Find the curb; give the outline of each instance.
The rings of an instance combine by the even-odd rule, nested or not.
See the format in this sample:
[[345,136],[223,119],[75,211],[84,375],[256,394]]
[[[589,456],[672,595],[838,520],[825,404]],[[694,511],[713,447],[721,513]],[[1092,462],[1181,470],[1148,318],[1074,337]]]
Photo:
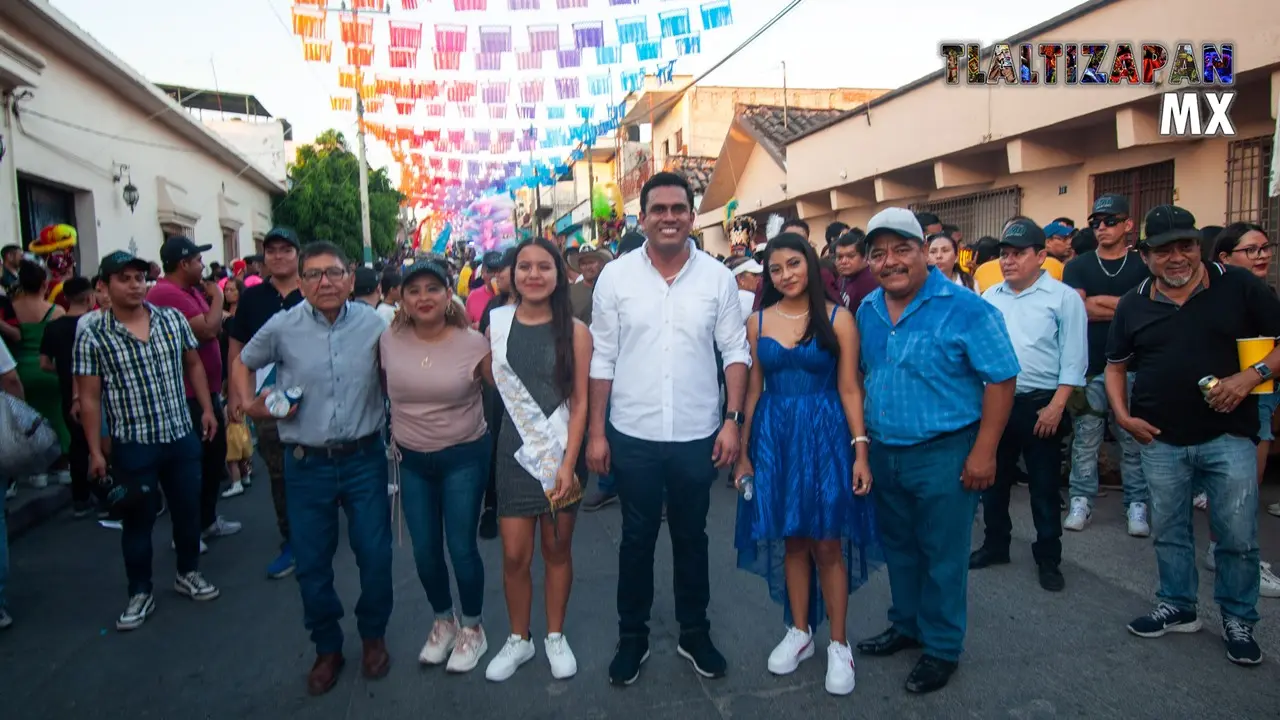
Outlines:
[[21,487],[18,496],[7,503],[7,526],[9,538],[14,539],[55,516],[71,504],[71,490],[69,486],[59,485],[51,485],[44,488],[37,489]]

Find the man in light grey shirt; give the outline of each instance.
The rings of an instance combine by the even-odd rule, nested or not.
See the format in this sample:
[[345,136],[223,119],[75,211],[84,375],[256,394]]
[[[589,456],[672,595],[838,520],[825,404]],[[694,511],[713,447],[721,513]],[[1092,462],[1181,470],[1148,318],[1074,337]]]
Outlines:
[[[253,397],[251,372],[274,364],[279,388],[302,388],[302,399],[278,425],[284,452],[284,471],[291,539],[307,626],[318,655],[307,682],[310,693],[319,696],[332,688],[343,665],[342,604],[334,589],[333,557],[339,540],[338,506],[347,513],[350,542],[360,570],[361,596],[355,608],[358,629],[364,642],[363,673],[368,679],[384,677],[390,667],[384,637],[392,606],[390,506],[387,492],[388,468],[383,439],[384,409],[378,362],[378,340],[386,325],[371,307],[348,300],[354,280],[341,250],[327,243],[306,244],[299,255],[301,290],[306,301],[272,317],[246,344],[232,366],[232,379],[239,397]],[[246,408],[251,417],[269,417],[263,395]]]

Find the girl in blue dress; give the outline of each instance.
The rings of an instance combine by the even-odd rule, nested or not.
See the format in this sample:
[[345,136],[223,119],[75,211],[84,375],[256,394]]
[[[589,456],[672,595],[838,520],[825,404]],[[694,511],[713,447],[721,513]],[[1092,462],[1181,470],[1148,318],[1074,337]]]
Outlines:
[[772,240],[765,249],[762,310],[749,317],[747,330],[753,358],[742,439],[748,450],[739,461],[734,475],[740,485],[744,476],[754,476],[754,499],[739,499],[735,542],[739,568],[761,575],[767,580],[772,598],[785,607],[786,634],[768,658],[768,669],[776,675],[790,674],[814,654],[813,629],[829,616],[831,623],[825,686],[834,695],[851,694],[855,685],[854,663],[846,635],[846,616],[849,594],[863,583],[882,560],[874,521],[861,380],[858,370],[859,338],[852,313],[825,300],[817,255],[803,236],[787,233]]

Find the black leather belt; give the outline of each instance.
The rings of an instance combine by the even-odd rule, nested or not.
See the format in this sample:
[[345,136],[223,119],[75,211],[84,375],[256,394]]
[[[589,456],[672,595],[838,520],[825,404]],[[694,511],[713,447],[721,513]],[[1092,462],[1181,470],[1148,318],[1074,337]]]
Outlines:
[[308,456],[321,457],[331,459],[353,455],[381,443],[381,433],[374,433],[352,441],[316,447],[314,446],[294,445],[291,450],[296,460]]

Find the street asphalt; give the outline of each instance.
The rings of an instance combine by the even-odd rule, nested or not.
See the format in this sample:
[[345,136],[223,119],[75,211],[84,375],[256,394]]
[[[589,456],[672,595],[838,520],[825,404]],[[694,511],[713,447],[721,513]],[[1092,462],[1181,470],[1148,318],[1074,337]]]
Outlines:
[[[396,603],[387,639],[394,663],[388,678],[369,683],[359,675],[360,647],[350,610],[359,592],[354,561],[344,541],[336,559],[339,592],[345,602],[348,664],[334,691],[319,699],[307,696],[304,679],[312,660],[295,579],[268,580],[264,572],[277,543],[268,487],[264,481],[241,497],[223,502],[222,513],[245,524],[243,533],[214,542],[201,567],[223,594],[210,604],[194,604],[170,590],[173,567],[166,520],[157,523],[155,566],[158,612],[137,632],[118,633],[113,622],[127,600],[118,533],[63,514],[14,542],[8,601],[17,624],[0,634],[0,718],[7,720],[119,718],[405,719],[414,718],[642,719],[913,718],[1108,718],[1147,719],[1280,717],[1280,600],[1261,599],[1258,633],[1268,661],[1258,668],[1236,668],[1225,657],[1209,572],[1200,575],[1205,631],[1145,641],[1125,632],[1127,621],[1150,610],[1157,575],[1150,541],[1127,537],[1118,491],[1101,500],[1091,527],[1064,537],[1066,591],[1055,595],[1039,589],[1030,553],[1031,528],[1025,490],[1015,489],[1014,563],[971,574],[967,652],[949,687],[928,696],[910,696],[901,687],[917,656],[907,651],[894,658],[857,658],[857,690],[849,697],[833,698],[823,690],[825,653],[819,652],[790,677],[770,676],[766,656],[782,635],[781,609],[770,601],[762,580],[736,569],[732,542],[736,493],[717,483],[710,519],[713,637],[731,664],[727,678],[703,680],[675,652],[678,628],[674,620],[668,538],[660,537],[651,656],[635,686],[612,688],[605,678],[616,638],[615,589],[620,522],[617,505],[581,517],[574,540],[576,574],[566,633],[579,660],[579,675],[568,681],[553,681],[538,641],[538,656],[503,685],[484,680],[484,663],[469,675],[454,676],[416,663],[433,615],[414,571],[406,529],[394,548]],[[848,617],[854,640],[883,630],[890,592],[883,572],[853,596]],[[485,540],[487,625],[491,658],[506,637],[498,543]],[[1280,519],[1260,513],[1263,556],[1280,561]],[[534,635],[542,635],[541,593],[535,586]],[[1208,541],[1205,516],[1197,512],[1198,546]],[[1265,487],[1266,502],[1276,501],[1280,486]],[[825,628],[818,632],[820,650],[826,646]]]

